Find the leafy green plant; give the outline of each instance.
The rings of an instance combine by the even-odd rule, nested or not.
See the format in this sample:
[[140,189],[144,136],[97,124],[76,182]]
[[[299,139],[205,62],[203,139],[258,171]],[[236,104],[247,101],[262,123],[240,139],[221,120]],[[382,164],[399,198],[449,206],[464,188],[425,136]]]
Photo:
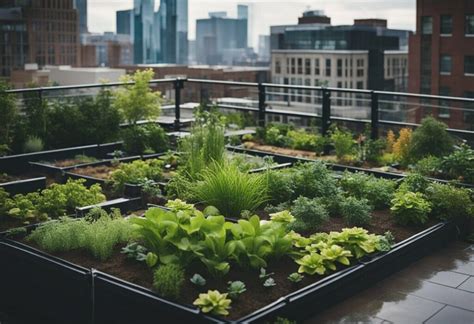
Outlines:
[[401,183],[398,189],[398,191],[409,192],[414,192],[425,193],[427,189],[430,184],[430,181],[420,174],[416,173],[411,173],[406,176]]
[[474,183],[474,150],[470,148],[467,144],[462,144],[459,148],[449,155],[442,158],[441,166],[442,172],[452,179],[460,180],[461,182]]
[[299,273],[306,273],[310,275],[312,275],[317,274],[322,275],[326,273],[326,268],[324,263],[324,259],[320,254],[316,253],[311,253],[304,256],[300,259],[296,260],[296,263],[300,265],[299,269],[298,270]]
[[280,146],[284,147],[289,145],[289,139],[286,135],[286,132],[285,132],[281,130],[277,127],[276,126],[272,126],[272,127],[267,128],[265,135],[265,142],[270,145]]
[[44,148],[44,144],[42,139],[36,136],[30,136],[24,144],[23,148],[23,152],[26,153],[38,152],[43,150]]
[[199,274],[195,273],[191,279],[190,278],[191,283],[192,283],[197,286],[205,286],[206,284],[206,279]]
[[428,221],[428,215],[431,211],[431,207],[430,203],[426,200],[424,194],[417,192],[411,192],[399,191],[395,194],[395,198],[392,201],[392,206],[390,209],[395,218],[397,222],[403,225],[422,225]]
[[289,224],[294,222],[297,219],[287,210],[283,210],[283,211],[275,213],[273,213],[269,215],[271,220],[275,222],[280,222],[285,224]]
[[121,192],[124,188],[126,183],[133,184],[138,184],[146,182],[147,180],[158,181],[162,179],[162,171],[164,163],[161,159],[151,159],[149,160],[136,160],[130,163],[121,163],[118,168],[111,173],[109,180],[113,187],[117,192]]
[[292,282],[293,283],[297,283],[301,282],[304,278],[304,276],[296,272],[293,272],[295,273],[291,273],[288,277],[288,280]]
[[301,150],[314,151],[319,154],[319,153],[323,152],[324,148],[328,141],[323,137],[316,134],[311,134],[301,129],[299,130],[289,130],[287,134],[288,140],[290,144],[291,148]]
[[441,173],[441,163],[442,163],[440,158],[432,156],[428,156],[424,158],[419,160],[414,167],[414,171],[424,176],[436,176]]
[[164,129],[160,126],[150,122],[149,124],[133,126],[126,128],[122,131],[121,136],[124,142],[124,149],[130,154],[156,153],[166,151],[169,147],[169,139]]
[[136,71],[133,76],[127,75],[123,77],[121,81],[130,83],[125,85],[115,93],[115,105],[122,114],[126,121],[134,125],[141,119],[149,119],[158,117],[160,112],[160,104],[161,94],[158,92],[152,92],[148,82],[153,78],[154,73],[152,69],[146,69],[148,70]]
[[340,206],[341,213],[345,220],[349,225],[363,226],[369,224],[372,218],[371,213],[373,209],[368,200],[364,198],[356,198],[351,196],[343,199]]
[[175,264],[168,264],[166,265],[162,265],[154,272],[153,279],[153,289],[159,294],[165,297],[173,299],[178,299],[181,293],[182,287],[184,283],[184,270],[179,266]]
[[133,259],[137,261],[142,262],[146,260],[147,254],[148,252],[146,248],[136,242],[131,242],[124,247],[122,248],[121,253],[126,255],[128,258]]
[[152,268],[153,267],[158,263],[158,257],[155,253],[151,252],[148,252],[146,256],[145,261],[148,267]]
[[453,139],[446,130],[447,125],[430,116],[423,119],[420,127],[413,132],[409,149],[409,158],[415,161],[428,156],[441,157],[450,153],[453,151],[454,140]]
[[270,200],[271,203],[278,203],[287,202],[292,200],[295,194],[295,189],[294,180],[292,174],[293,171],[283,170],[267,170],[266,174],[268,189],[268,196],[271,197]]
[[471,197],[472,193],[469,189],[462,188],[458,188],[452,185],[448,185],[437,183],[433,183],[426,189],[427,193],[428,199],[432,206],[432,215],[438,219],[443,220],[462,220],[474,216],[474,203]]
[[132,229],[128,221],[117,215],[112,214],[103,216],[97,220],[91,222],[85,219],[73,219],[65,217],[61,218],[57,221],[53,221],[42,224],[27,237],[27,240],[34,242],[43,249],[50,252],[70,251],[76,249],[86,249],[96,258],[103,261],[108,259],[112,255],[114,247],[118,244],[124,243],[129,239]]
[[361,199],[367,199],[376,209],[382,209],[389,206],[395,190],[396,184],[394,181],[386,179],[377,178],[372,175],[368,175],[361,172],[356,172],[354,173],[346,171],[343,175],[339,182],[340,187],[351,196]]
[[338,160],[343,160],[347,156],[352,154],[354,146],[354,141],[351,133],[336,128],[331,132],[330,139],[334,146]]
[[228,284],[228,291],[227,289],[228,294],[231,299],[236,299],[243,293],[247,290],[246,287],[245,283],[244,283],[241,281],[229,281]]
[[267,201],[267,188],[265,175],[257,174],[242,173],[236,166],[229,164],[220,165],[215,163],[212,167],[202,172],[202,180],[196,183],[192,188],[193,194],[197,200],[206,204],[214,206],[224,215],[228,217],[238,217],[243,210],[253,211]]
[[340,232],[331,232],[327,238],[327,244],[330,245],[335,244],[340,246],[346,250],[350,251],[352,255],[358,259],[366,255],[377,251],[379,246],[380,236],[369,234],[368,235],[368,231],[362,228],[355,227],[353,228],[345,228]]
[[291,213],[297,220],[290,226],[294,229],[305,230],[315,230],[325,222],[328,220],[329,216],[325,206],[320,204],[316,199],[311,199],[301,196],[294,201],[291,209]]
[[337,182],[324,163],[318,161],[314,162],[300,164],[292,168],[290,172],[294,190],[294,199],[302,196],[310,198],[323,197],[333,197],[338,193]]
[[0,144],[5,146],[6,148],[10,147],[13,140],[12,132],[14,127],[14,125],[18,118],[18,111],[15,99],[15,95],[4,92],[10,89],[9,85],[2,81],[0,84],[0,116],[3,116],[0,120]]
[[226,316],[229,315],[228,309],[230,308],[231,303],[231,299],[227,299],[227,293],[222,294],[216,290],[210,290],[206,293],[199,294],[199,298],[198,298],[192,303],[199,307],[203,313],[208,313],[216,315]]
[[263,286],[267,288],[269,288],[277,285],[276,284],[276,283],[274,279],[270,277],[271,278],[268,278],[264,281]]

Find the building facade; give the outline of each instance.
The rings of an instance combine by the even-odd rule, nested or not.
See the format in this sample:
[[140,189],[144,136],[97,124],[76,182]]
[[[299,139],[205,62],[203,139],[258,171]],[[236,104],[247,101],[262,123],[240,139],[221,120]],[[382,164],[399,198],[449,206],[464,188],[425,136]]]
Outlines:
[[134,19],[133,10],[124,10],[120,11],[116,11],[116,33],[119,34],[129,35],[133,44],[134,28],[134,22],[133,24]]
[[111,32],[107,32],[103,34],[85,34],[81,35],[81,66],[86,67],[117,67],[123,65],[128,65],[133,64],[133,44],[131,43],[130,36],[125,34],[116,34]]
[[160,34],[160,47],[159,51],[161,58],[156,62],[165,63],[186,64],[188,59],[188,0],[161,0],[159,11]]
[[80,61],[79,17],[72,0],[56,1],[48,1],[34,0],[22,1],[18,0],[0,3],[0,31],[3,43],[0,47],[0,52],[4,51],[0,63],[0,71],[3,77],[8,77],[13,69],[20,68],[27,63],[37,63],[40,67],[46,65],[59,65],[63,64],[78,66]]
[[[417,0],[417,33],[410,38],[409,50],[410,70],[409,91],[415,93],[474,98],[474,2],[465,0],[440,1],[430,0]],[[446,122],[449,126],[474,130],[474,109],[473,105],[456,103],[442,100],[438,102],[426,101],[420,103],[421,109],[416,109],[416,113],[412,115],[412,122],[419,122],[424,116],[432,114]]]
[[75,7],[78,12],[79,18],[79,30],[80,34],[87,33],[88,31],[88,6],[87,1],[89,0],[74,0],[75,2]]
[[154,12],[155,0],[134,0],[133,19],[133,26],[134,58],[134,63],[137,64],[156,63],[156,58],[154,36],[155,31],[154,20]]
[[211,14],[209,18],[205,19],[198,19],[196,27],[196,57],[198,64],[214,65],[227,64],[231,64],[235,61],[244,61],[243,57],[247,52],[247,45],[248,41],[247,36],[247,20],[245,19],[223,17],[222,15],[215,15]]

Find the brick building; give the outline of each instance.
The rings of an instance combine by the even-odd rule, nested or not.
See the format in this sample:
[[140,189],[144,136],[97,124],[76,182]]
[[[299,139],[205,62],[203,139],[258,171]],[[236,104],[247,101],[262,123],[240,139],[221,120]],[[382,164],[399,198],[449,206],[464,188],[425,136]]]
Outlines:
[[[417,32],[409,38],[409,92],[426,94],[474,98],[474,1],[468,0],[453,0],[449,1],[429,0],[417,0]],[[415,109],[410,121],[419,122],[424,116],[432,114],[452,127],[457,128],[474,129],[474,106],[442,100],[439,101],[426,100],[415,103],[423,109]]]

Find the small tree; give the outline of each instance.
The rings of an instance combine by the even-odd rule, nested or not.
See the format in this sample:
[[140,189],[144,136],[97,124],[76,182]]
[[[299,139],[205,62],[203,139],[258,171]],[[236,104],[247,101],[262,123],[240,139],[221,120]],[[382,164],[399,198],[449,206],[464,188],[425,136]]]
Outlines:
[[18,116],[18,112],[16,104],[14,95],[8,94],[6,92],[10,87],[4,82],[0,82],[0,146],[7,151],[12,141],[12,130]]
[[149,119],[158,117],[160,113],[160,104],[161,94],[158,92],[153,92],[149,86],[149,82],[153,76],[153,70],[151,69],[140,71],[136,71],[133,76],[127,75],[122,77],[121,81],[126,82],[135,82],[132,84],[128,84],[116,92],[115,104],[117,108],[121,113],[126,121],[135,126],[140,119]]

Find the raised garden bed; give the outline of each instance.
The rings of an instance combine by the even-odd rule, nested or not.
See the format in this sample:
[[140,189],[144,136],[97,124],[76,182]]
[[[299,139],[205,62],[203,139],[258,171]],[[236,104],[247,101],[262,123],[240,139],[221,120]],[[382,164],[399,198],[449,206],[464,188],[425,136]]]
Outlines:
[[[2,188],[11,195],[22,194],[35,191],[44,189],[46,186],[46,177],[35,177],[31,178],[15,177],[10,177],[9,175],[10,181],[0,183],[0,188]],[[16,178],[18,180],[12,180]]]

